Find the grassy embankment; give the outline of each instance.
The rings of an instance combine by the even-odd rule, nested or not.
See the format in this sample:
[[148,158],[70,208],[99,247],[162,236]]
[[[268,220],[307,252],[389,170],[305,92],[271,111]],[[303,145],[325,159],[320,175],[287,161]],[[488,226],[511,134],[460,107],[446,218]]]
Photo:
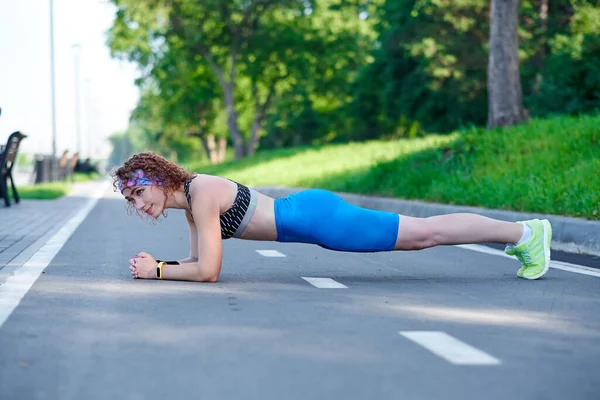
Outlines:
[[524,125],[495,130],[467,129],[446,136],[432,135],[425,138],[303,147],[260,152],[256,156],[236,162],[229,161],[221,165],[195,164],[187,166],[194,171],[224,176],[248,185],[280,185],[294,187],[317,187],[336,191],[493,208],[564,215],[594,219],[600,219],[600,115],[577,117],[556,117],[533,121]]

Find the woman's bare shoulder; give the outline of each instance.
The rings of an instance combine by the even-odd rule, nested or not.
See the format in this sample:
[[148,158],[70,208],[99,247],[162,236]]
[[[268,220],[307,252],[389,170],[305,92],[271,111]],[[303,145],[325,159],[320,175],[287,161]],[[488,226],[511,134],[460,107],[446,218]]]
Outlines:
[[230,181],[224,178],[217,176],[213,175],[201,174],[197,174],[191,181],[190,186],[190,190],[205,189],[217,189],[229,186]]
[[199,174],[190,182],[190,194],[194,199],[221,198],[224,196],[228,197],[235,185],[231,180],[213,175]]

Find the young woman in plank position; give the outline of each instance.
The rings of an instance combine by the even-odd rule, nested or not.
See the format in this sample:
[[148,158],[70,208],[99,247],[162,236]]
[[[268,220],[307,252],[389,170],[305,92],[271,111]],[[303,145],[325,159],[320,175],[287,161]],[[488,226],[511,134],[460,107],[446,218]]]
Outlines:
[[139,215],[145,213],[156,219],[168,209],[183,209],[190,229],[190,257],[185,259],[167,262],[158,260],[144,251],[129,260],[133,278],[216,282],[222,268],[222,240],[234,237],[243,239],[316,244],[330,250],[353,252],[378,252],[398,250],[418,250],[436,246],[490,242],[506,244],[506,252],[517,257],[522,264],[516,275],[526,279],[538,279],[547,273],[550,263],[551,224],[546,220],[532,220],[520,222],[507,222],[467,213],[459,213],[420,218],[367,209],[349,204],[332,192],[318,189],[309,189],[282,198],[274,199],[236,182],[217,176],[189,173],[179,166],[152,152],[144,152],[133,156],[112,173],[114,185]]

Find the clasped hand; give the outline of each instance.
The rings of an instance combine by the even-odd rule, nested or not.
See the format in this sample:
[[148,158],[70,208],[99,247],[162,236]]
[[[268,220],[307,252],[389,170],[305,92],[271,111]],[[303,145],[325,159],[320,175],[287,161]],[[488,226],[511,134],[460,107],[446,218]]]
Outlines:
[[129,268],[133,278],[136,279],[157,279],[156,270],[157,262],[153,256],[145,252],[140,252],[133,258],[129,260],[130,267]]

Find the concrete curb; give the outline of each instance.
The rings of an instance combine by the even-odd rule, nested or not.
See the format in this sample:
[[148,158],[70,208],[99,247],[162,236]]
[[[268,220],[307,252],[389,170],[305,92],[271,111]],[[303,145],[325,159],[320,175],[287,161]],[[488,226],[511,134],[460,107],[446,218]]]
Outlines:
[[[592,221],[583,219],[561,216],[488,209],[479,207],[461,206],[377,197],[335,192],[341,197],[348,202],[362,207],[417,217],[425,217],[443,214],[463,212],[479,214],[496,219],[508,221],[517,221],[538,218],[546,218],[551,222],[553,230],[553,248],[562,251],[600,256],[600,221]],[[275,187],[254,187],[254,189],[264,194],[275,198],[282,197],[305,189],[299,188]]]

